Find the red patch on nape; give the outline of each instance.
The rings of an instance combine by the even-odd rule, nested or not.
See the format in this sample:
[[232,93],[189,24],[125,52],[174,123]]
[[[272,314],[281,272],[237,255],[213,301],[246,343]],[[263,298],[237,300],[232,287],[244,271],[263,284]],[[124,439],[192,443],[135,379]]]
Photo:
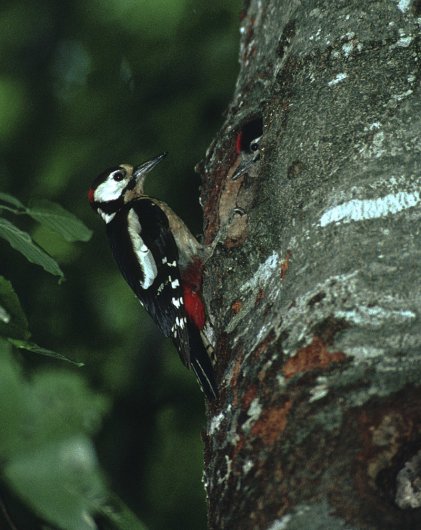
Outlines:
[[235,147],[236,153],[238,155],[240,154],[242,150],[242,146],[243,132],[241,131],[237,134],[236,139]]
[[95,190],[92,188],[91,187],[88,191],[88,199],[91,205],[94,203],[94,196]]
[[186,314],[189,319],[194,323],[199,330],[201,330],[204,328],[206,319],[205,312],[205,308],[204,303],[201,297],[200,292],[193,290],[190,285],[183,285],[183,297]]

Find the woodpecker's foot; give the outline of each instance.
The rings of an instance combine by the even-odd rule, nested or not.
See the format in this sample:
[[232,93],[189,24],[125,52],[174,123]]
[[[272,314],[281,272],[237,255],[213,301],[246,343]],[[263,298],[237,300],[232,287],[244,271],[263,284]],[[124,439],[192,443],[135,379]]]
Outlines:
[[205,252],[205,257],[203,261],[204,266],[208,260],[212,257],[218,244],[224,241],[228,237],[228,233],[231,225],[237,218],[241,218],[247,214],[243,208],[236,206],[231,212],[227,220],[224,222],[211,244],[206,247]]
[[239,207],[235,207],[233,210],[229,219],[230,223],[233,220],[236,215],[237,215],[241,216],[246,215],[246,211],[243,208]]

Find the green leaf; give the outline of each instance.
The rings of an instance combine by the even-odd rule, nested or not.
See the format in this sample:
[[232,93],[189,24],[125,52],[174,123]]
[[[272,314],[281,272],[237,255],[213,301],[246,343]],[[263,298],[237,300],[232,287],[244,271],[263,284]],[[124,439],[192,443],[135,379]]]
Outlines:
[[0,201],[2,201],[21,209],[25,209],[25,207],[18,199],[13,196],[9,194],[0,192]]
[[108,404],[105,398],[92,392],[78,374],[61,371],[45,371],[35,375],[30,383],[23,378],[13,357],[2,346],[0,341],[0,426],[0,462],[12,455],[20,455],[42,447],[51,442],[97,431]]
[[0,300],[2,309],[7,315],[8,319],[6,318],[0,319],[0,335],[16,339],[27,339],[30,335],[28,327],[28,322],[24,312],[21,306],[18,298],[10,282],[3,277],[0,276]]
[[[8,340],[5,339],[0,337],[0,361],[1,363],[2,355],[4,354],[8,356],[11,356],[11,346],[8,341]],[[1,369],[0,371],[0,377],[1,375]]]
[[21,230],[6,219],[0,218],[0,236],[8,241],[12,247],[20,252],[32,263],[42,266],[46,271],[63,279],[64,275],[56,261],[52,258],[33,242],[29,234]]
[[3,461],[16,451],[21,445],[23,433],[25,432],[25,424],[27,419],[26,410],[26,388],[17,365],[10,353],[10,346],[7,342],[0,340],[0,423],[1,427],[0,432],[0,460]]
[[88,241],[92,235],[92,231],[86,227],[86,225],[74,215],[58,204],[47,200],[37,200],[31,202],[30,206],[26,209],[26,213],[36,220],[62,236],[65,240],[70,242],[79,241]]
[[95,530],[96,525],[91,515],[100,507],[106,493],[103,480],[99,471],[93,446],[91,442],[86,436],[78,435],[33,448],[26,453],[15,457],[5,467],[4,473],[7,479],[17,493],[43,517],[64,530]]
[[49,357],[65,361],[80,367],[84,366],[84,363],[75,361],[67,357],[62,354],[52,351],[37,345],[35,343],[22,340],[10,339],[9,342],[17,348],[21,349]]
[[79,433],[95,433],[99,427],[107,406],[107,401],[103,396],[93,393],[78,374],[65,371],[50,370],[37,374],[33,377],[31,389],[31,424],[30,428],[32,435],[28,440],[28,446],[40,445],[54,439],[67,437]]
[[117,496],[113,495],[99,510],[102,515],[115,526],[114,527],[119,530],[147,530],[147,528]]
[[9,345],[0,339],[0,460],[2,464],[2,476],[8,484],[33,510],[56,526],[65,530],[92,530],[96,527],[91,515],[100,509],[106,496],[106,489],[99,468],[92,443],[85,433],[97,431],[106,406],[105,399],[93,393],[76,373],[50,371],[37,374],[29,381],[23,378],[18,367],[8,351]]
[[0,322],[7,323],[5,324],[9,323],[10,319],[10,315],[9,314],[5,309],[5,308],[0,305]]

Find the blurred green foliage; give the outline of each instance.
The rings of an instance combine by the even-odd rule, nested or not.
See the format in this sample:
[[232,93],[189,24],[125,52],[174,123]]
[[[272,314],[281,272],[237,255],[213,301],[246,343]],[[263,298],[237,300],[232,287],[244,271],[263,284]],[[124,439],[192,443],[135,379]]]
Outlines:
[[[28,318],[34,341],[46,349],[84,363],[83,368],[28,352],[20,354],[24,370],[31,373],[50,366],[83,376],[95,394],[106,396],[109,411],[96,431],[95,447],[108,484],[152,530],[205,529],[205,502],[201,478],[202,455],[203,399],[192,374],[184,370],[172,345],[163,340],[120,276],[112,260],[102,221],[90,210],[85,193],[92,179],[106,167],[121,162],[138,163],[165,150],[170,156],[151,176],[147,186],[150,193],[170,203],[196,233],[202,231],[198,198],[199,179],[193,170],[222,121],[222,114],[229,101],[237,75],[238,31],[241,0],[206,2],[191,0],[116,0],[102,1],[3,0],[0,10],[0,191],[17,197],[28,208],[49,209],[49,203],[32,203],[33,199],[56,201],[85,222],[95,233],[90,243],[75,243],[58,235],[47,222],[34,223],[30,216],[1,212],[4,220],[15,223],[58,261],[66,279],[63,284],[26,260],[1,239],[0,274],[12,282]],[[89,458],[90,444],[78,430],[73,440]],[[10,476],[24,492],[29,477],[22,481],[19,466],[10,471]],[[59,393],[53,376],[41,384]]]

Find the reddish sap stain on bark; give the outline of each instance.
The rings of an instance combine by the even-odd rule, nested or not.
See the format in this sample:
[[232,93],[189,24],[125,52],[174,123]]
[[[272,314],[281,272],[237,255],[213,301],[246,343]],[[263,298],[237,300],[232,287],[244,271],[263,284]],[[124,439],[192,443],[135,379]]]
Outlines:
[[231,305],[231,309],[235,315],[236,314],[241,310],[243,304],[242,303],[240,300],[236,300],[238,301],[234,301]]
[[297,353],[286,361],[283,367],[283,375],[288,378],[300,373],[327,367],[331,364],[346,361],[346,355],[342,352],[329,352],[327,349],[327,345],[319,336],[314,336],[312,342],[307,346],[298,350]]
[[256,300],[255,302],[257,306],[265,297],[265,291],[261,288],[260,288],[256,296]]
[[271,407],[265,410],[253,426],[251,430],[252,435],[261,438],[266,445],[273,445],[281,435],[287,424],[287,417],[293,401],[289,400],[285,402],[283,406]]

